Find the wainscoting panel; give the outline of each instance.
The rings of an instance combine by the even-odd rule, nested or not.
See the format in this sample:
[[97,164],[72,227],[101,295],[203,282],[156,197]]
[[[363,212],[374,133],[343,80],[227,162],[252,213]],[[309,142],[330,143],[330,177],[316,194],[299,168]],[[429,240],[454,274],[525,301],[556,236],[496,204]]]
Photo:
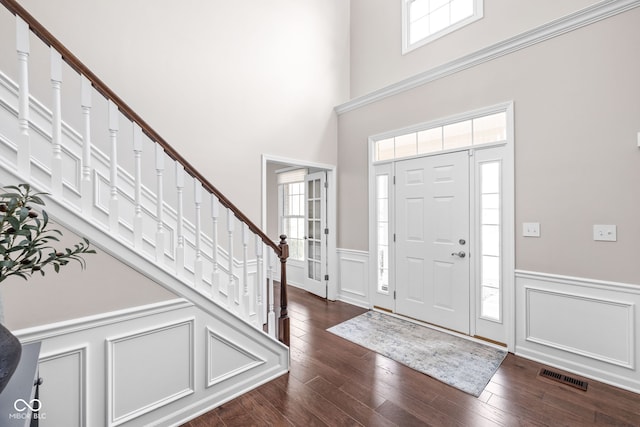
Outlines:
[[87,347],[84,346],[52,354],[41,355],[39,366],[39,376],[45,380],[40,387],[40,394],[39,398],[43,404],[40,412],[43,417],[40,421],[41,426],[57,425],[56,420],[65,420],[65,426],[72,427],[81,427],[87,425],[87,386],[86,355]]
[[44,380],[40,396],[46,418],[40,420],[41,427],[76,426],[153,426],[179,425],[287,372],[289,360],[288,349],[256,328],[237,318],[224,309],[208,310],[181,298],[13,332],[23,343],[41,342],[40,375]]
[[110,421],[110,425],[115,426],[166,405],[194,392],[194,318],[184,321],[112,339],[107,339],[107,373],[109,393],[107,397]]
[[370,307],[369,294],[369,256],[367,252],[361,251],[342,249],[338,249],[338,272],[339,276],[338,291],[338,299],[345,302],[355,305],[368,308]]
[[267,362],[260,357],[242,348],[242,346],[225,337],[209,328],[207,328],[207,387],[210,387],[261,365]]
[[517,271],[516,276],[516,311],[517,315],[516,354],[633,391],[640,392],[640,373],[638,366],[640,331],[637,325],[636,307],[640,304],[640,286],[568,277],[531,272]]

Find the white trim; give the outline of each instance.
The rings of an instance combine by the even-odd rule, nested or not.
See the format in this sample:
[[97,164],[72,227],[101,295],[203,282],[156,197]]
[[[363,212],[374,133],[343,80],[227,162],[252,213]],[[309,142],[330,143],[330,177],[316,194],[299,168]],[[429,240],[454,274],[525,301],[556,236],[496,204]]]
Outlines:
[[[370,290],[370,278],[369,280],[370,271],[369,252],[365,251],[337,248],[337,254],[339,275],[337,300],[368,309],[372,306],[369,294]],[[345,277],[343,269],[345,265],[345,262],[354,265],[361,265],[363,273],[354,277],[352,276],[348,278],[350,289],[345,285]],[[357,291],[358,288],[363,291]]]
[[22,343],[26,343],[45,340],[86,330],[128,321],[145,317],[149,317],[161,313],[178,310],[194,306],[194,304],[183,298],[177,298],[175,299],[119,310],[58,322],[17,330],[12,333],[18,337]]
[[[239,344],[208,327],[206,329],[206,337],[205,341],[206,347],[206,383],[205,387],[209,388],[215,385],[266,363],[266,360],[252,353],[245,349]],[[221,343],[233,349],[238,353],[243,355],[253,360],[254,361],[225,373],[214,378],[212,376],[212,365],[214,361],[214,355],[211,350],[212,340],[216,340]]]
[[462,71],[554,38],[640,6],[640,0],[605,0],[588,7],[532,29],[449,62],[351,100],[335,107],[335,111],[339,115],[362,107],[367,105]]
[[[195,393],[195,317],[190,317],[185,319],[163,324],[153,328],[147,328],[134,332],[130,332],[114,337],[109,337],[105,339],[106,352],[106,362],[107,380],[106,389],[108,422],[109,426],[116,426],[151,412],[178,400],[184,397]],[[189,328],[189,339],[190,343],[187,349],[189,353],[188,358],[190,363],[188,375],[188,387],[149,404],[122,415],[116,416],[115,411],[116,407],[115,384],[116,357],[115,348],[117,344],[123,342],[185,326]]]
[[640,295],[640,282],[637,284],[633,284],[584,278],[580,277],[570,276],[516,269],[515,272],[515,277],[536,280],[543,280],[543,281],[589,288],[614,291]]
[[80,390],[78,390],[78,396],[79,400],[78,405],[80,413],[78,415],[78,425],[83,426],[88,425],[88,412],[89,408],[87,403],[88,401],[87,395],[88,391],[87,354],[89,345],[86,343],[80,346],[61,350],[40,355],[38,362],[39,366],[46,362],[71,356],[78,355],[79,360],[78,373]]
[[[510,101],[462,113],[372,135],[368,139],[368,161],[369,251],[371,255],[376,253],[376,228],[375,176],[377,167],[388,167],[396,162],[419,157],[434,156],[462,150],[469,150],[471,154],[486,148],[503,146],[505,150],[503,158],[503,170],[504,178],[502,214],[503,222],[503,260],[502,307],[504,315],[502,321],[506,328],[504,340],[509,351],[514,351],[516,343],[515,302],[515,283],[514,279],[515,263],[515,236],[513,232],[515,220],[515,203],[514,110],[514,102]],[[375,162],[373,160],[374,151],[373,146],[376,140],[384,139],[429,128],[471,119],[505,111],[507,118],[507,134],[505,140],[496,142],[441,151],[414,156]],[[470,334],[476,334],[476,282],[472,280],[470,292]],[[370,275],[369,300],[371,306],[375,306],[375,295],[376,259],[370,255],[370,264],[368,270]],[[389,291],[391,295],[395,289],[395,282],[391,279],[392,275],[390,270]],[[391,191],[390,196],[390,216],[393,211],[391,207],[395,202]],[[470,236],[476,236],[473,222],[470,226]],[[479,254],[478,247],[470,248]],[[394,222],[392,215],[389,220]]]
[[[636,284],[599,280],[548,273],[522,270],[516,270],[517,334],[514,354],[551,366],[637,393],[640,393],[640,329],[637,325],[636,307],[640,305],[640,287]],[[604,328],[614,328],[618,331],[622,328],[624,333],[613,342],[606,333],[600,332],[600,339],[596,341],[602,350],[593,346],[594,338],[589,332],[576,339],[573,332],[581,327],[574,322],[573,327],[563,331],[554,331],[555,320],[551,319],[552,324],[545,327],[552,334],[533,335],[530,328],[532,315],[531,310],[537,310],[538,322],[546,316],[548,306],[533,305],[530,297],[533,293],[540,295],[547,301],[563,299],[555,304],[563,307],[562,317],[569,319],[573,316],[596,316],[598,323],[602,323]],[[616,309],[618,316],[614,320],[607,314]],[[572,307],[564,303],[567,298],[575,303]],[[617,349],[617,354],[612,353],[611,348]],[[598,314],[601,307],[604,312]]]
[[336,182],[337,174],[337,167],[334,165],[307,161],[266,154],[262,154],[261,163],[261,228],[266,230],[267,222],[267,163],[271,162],[303,167],[321,169],[327,171],[327,181],[328,185],[327,198],[327,224],[329,231],[327,248],[328,258],[328,266],[327,273],[329,277],[327,293],[327,299],[334,301],[337,297],[338,292],[337,277],[337,256],[336,251],[337,237],[337,186]]
[[631,370],[635,370],[635,345],[634,312],[635,305],[627,301],[620,301],[608,298],[595,298],[584,294],[552,291],[547,289],[524,285],[525,297],[525,310],[531,307],[530,299],[534,293],[544,294],[558,298],[573,299],[620,308],[625,311],[628,322],[626,340],[629,345],[628,352],[624,360],[615,359],[604,355],[574,347],[558,342],[543,338],[534,336],[531,331],[531,326],[530,311],[527,310],[527,314],[525,318],[525,340],[531,342],[589,358],[599,361],[620,366]]

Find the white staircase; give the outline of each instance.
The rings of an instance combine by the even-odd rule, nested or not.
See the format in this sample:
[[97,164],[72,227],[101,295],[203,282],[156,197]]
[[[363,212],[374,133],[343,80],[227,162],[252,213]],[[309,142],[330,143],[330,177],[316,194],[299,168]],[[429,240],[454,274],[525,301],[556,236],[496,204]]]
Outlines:
[[[288,371],[288,348],[275,338],[288,343],[288,321],[284,299],[281,320],[276,324],[273,290],[274,269],[280,264],[282,281],[286,281],[285,264],[288,250],[284,238],[278,245],[271,241],[110,90],[12,0],[0,1],[15,16],[16,45],[10,47],[0,41],[0,55],[14,55],[18,70],[14,80],[0,70],[0,186],[28,182],[37,190],[49,192],[46,209],[52,218],[179,296],[174,300],[15,332],[23,342],[42,340],[41,373],[45,380],[40,397],[47,416],[40,420],[42,426],[107,425],[176,425]],[[49,71],[29,68],[33,30],[50,50]],[[52,102],[49,109],[29,92],[29,83],[49,84]],[[77,101],[77,115],[65,118],[62,108]]]

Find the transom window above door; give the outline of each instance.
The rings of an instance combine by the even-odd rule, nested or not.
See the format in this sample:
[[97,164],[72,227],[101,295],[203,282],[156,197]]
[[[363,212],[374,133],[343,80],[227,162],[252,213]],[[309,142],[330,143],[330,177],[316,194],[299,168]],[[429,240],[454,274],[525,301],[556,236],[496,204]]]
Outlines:
[[424,128],[387,138],[375,140],[373,146],[373,162],[385,161],[416,156],[461,148],[502,141],[506,140],[507,132],[507,119],[506,112],[501,112],[435,126],[424,126]]
[[483,0],[403,0],[402,4],[403,28],[403,54],[482,18],[483,14]]

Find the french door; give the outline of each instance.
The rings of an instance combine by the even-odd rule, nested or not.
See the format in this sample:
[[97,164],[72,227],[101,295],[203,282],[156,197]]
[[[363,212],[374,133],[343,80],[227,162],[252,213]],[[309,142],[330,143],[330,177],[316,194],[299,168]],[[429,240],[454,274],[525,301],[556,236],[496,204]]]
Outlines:
[[466,334],[470,333],[470,268],[468,244],[470,236],[469,179],[469,151],[451,153],[400,161],[396,163],[395,208],[395,274],[396,294],[395,309],[396,313],[451,329]]
[[304,289],[323,298],[327,298],[327,241],[326,182],[326,172],[318,172],[307,175],[305,179],[306,208],[305,223],[305,266]]

